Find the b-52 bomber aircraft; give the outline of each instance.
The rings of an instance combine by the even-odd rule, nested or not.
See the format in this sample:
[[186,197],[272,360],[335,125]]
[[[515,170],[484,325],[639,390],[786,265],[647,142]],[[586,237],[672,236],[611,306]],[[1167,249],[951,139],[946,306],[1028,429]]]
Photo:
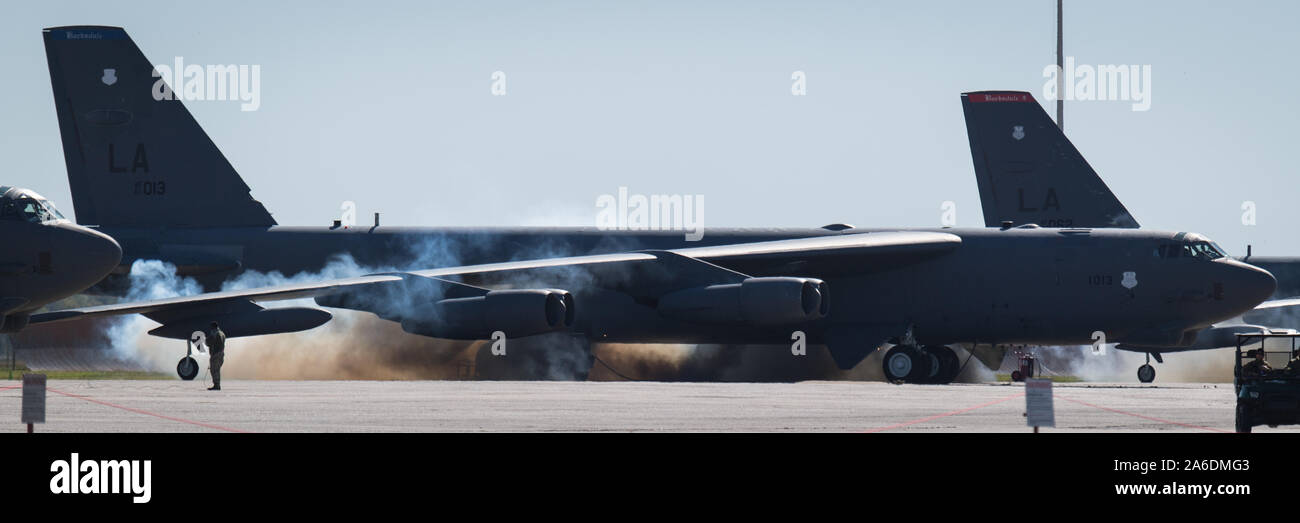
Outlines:
[[[1030,93],[1021,91],[982,91],[963,93],[961,98],[986,227],[1038,226],[1061,228],[1112,228],[1137,229],[1139,224]],[[1271,328],[1256,323],[1297,329],[1300,325],[1280,325],[1267,314],[1300,305],[1300,300],[1273,300],[1262,305],[1245,316],[1202,329],[1191,343],[1169,345],[1131,342],[1117,344],[1117,349],[1148,354],[1148,362],[1139,368],[1137,374],[1140,382],[1152,382],[1156,371],[1150,364],[1151,357],[1163,363],[1163,353],[1214,349],[1236,346],[1236,334],[1269,332]],[[1199,240],[1193,235],[1183,235],[1181,245],[1153,249],[1149,256],[1165,259],[1168,266],[1191,265],[1206,257],[1221,257],[1224,253],[1217,245]],[[1239,259],[1270,271],[1279,281],[1278,297],[1300,295],[1300,259],[1283,257],[1247,257]]]
[[[366,311],[399,323],[408,332],[437,338],[508,341],[504,359],[520,358],[538,365],[533,377],[582,378],[591,366],[590,342],[784,344],[801,337],[809,344],[826,346],[839,367],[851,368],[886,342],[894,344],[882,363],[888,380],[946,384],[958,372],[957,357],[948,344],[969,343],[1080,344],[1102,330],[1110,341],[1175,345],[1189,343],[1202,328],[1250,309],[1273,292],[1275,281],[1266,271],[1226,258],[1207,240],[1197,235],[1151,231],[1017,228],[995,229],[860,229],[844,226],[804,229],[706,229],[700,242],[688,242],[676,232],[616,232],[582,228],[373,228],[354,230],[278,226],[178,100],[153,99],[153,67],[121,28],[83,26],[46,29],[44,37],[78,222],[97,225],[125,245],[124,261],[162,258],[210,287],[241,270],[278,270],[287,274],[320,268],[332,254],[348,253],[367,266],[405,267],[400,270],[352,278],[61,311],[32,317],[33,324],[139,312],[163,325],[150,333],[180,339],[214,320],[232,337],[299,331],[319,325],[326,313],[307,308],[264,309],[257,303],[310,296],[321,306]],[[421,264],[408,248],[431,240],[456,263]],[[1172,263],[1149,252],[1187,248],[1204,254],[1191,263]]]
[[31,190],[0,185],[0,241],[4,246],[0,251],[0,333],[16,332],[27,325],[31,313],[49,303],[80,292],[98,282],[118,265],[121,255],[120,247],[113,239],[103,234],[72,223],[63,217],[49,201]]
[[[886,378],[915,383],[945,383],[955,378],[959,361],[948,344],[976,342],[1051,345],[1084,344],[1096,330],[1113,341],[1174,346],[1191,343],[1202,328],[1249,310],[1272,293],[1275,283],[1270,273],[1226,257],[1200,236],[1143,230],[971,229],[850,230],[780,240],[664,250],[650,250],[420,270],[54,312],[33,316],[33,323],[138,312],[165,324],[156,331],[190,332],[209,321],[219,321],[232,337],[250,334],[249,326],[264,327],[255,334],[271,333],[257,317],[276,309],[262,310],[254,302],[311,297],[321,306],[367,311],[397,323],[407,332],[439,338],[498,340],[559,335],[582,341],[581,351],[552,354],[571,361],[575,378],[590,368],[589,342],[783,344],[803,333],[808,343],[826,345],[839,367],[851,368],[887,341],[896,345],[883,357]],[[1188,264],[1149,255],[1152,250],[1188,249],[1203,253]]]

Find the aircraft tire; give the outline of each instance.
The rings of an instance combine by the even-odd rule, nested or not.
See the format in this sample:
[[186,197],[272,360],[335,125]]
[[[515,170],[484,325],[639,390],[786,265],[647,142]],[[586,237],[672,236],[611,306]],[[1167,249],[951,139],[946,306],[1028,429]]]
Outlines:
[[930,353],[915,347],[910,347],[916,363],[913,367],[913,371],[908,377],[907,382],[920,384],[929,383],[931,378],[934,362],[938,361],[937,357],[932,357]]
[[886,355],[883,365],[886,379],[892,382],[902,382],[914,384],[921,384],[930,382],[933,367],[931,354],[914,346],[899,345],[890,350]]
[[928,347],[930,352],[936,355],[939,363],[939,370],[934,375],[934,379],[933,383],[940,384],[948,384],[955,380],[960,369],[960,362],[954,350],[947,346]]
[[929,369],[927,373],[921,377],[916,383],[927,384],[939,384],[943,383],[943,379],[944,365],[938,347],[925,347],[922,351],[922,358],[928,363]]
[[178,375],[182,380],[189,381],[193,380],[198,375],[199,367],[196,360],[190,356],[186,356],[179,361],[177,365],[177,371]]
[[1149,364],[1145,364],[1140,366],[1137,373],[1140,383],[1151,383],[1154,381],[1156,373],[1154,367]]
[[1253,425],[1250,416],[1249,408],[1244,405],[1238,404],[1236,410],[1235,424],[1236,432],[1241,433],[1251,433]]
[[[882,361],[882,367],[886,381],[896,383],[903,382],[914,383],[921,375],[918,368],[921,364],[922,357],[915,347],[903,345],[896,345],[888,351]],[[928,376],[928,367],[924,373]]]

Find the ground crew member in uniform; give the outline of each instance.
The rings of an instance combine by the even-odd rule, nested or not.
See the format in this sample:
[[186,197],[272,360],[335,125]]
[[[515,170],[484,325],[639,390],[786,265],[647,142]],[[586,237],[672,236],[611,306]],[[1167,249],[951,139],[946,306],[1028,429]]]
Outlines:
[[1254,360],[1242,366],[1243,375],[1250,376],[1262,376],[1271,371],[1271,367],[1265,360],[1265,353],[1262,349],[1250,350],[1248,355],[1254,357]]
[[210,369],[214,384],[209,390],[221,391],[220,382],[220,369],[224,362],[224,352],[226,336],[220,329],[217,321],[211,322],[209,330],[205,332],[206,340],[210,353]]
[[1298,350],[1285,368],[1284,373],[1289,376],[1293,376],[1300,375],[1300,350]]

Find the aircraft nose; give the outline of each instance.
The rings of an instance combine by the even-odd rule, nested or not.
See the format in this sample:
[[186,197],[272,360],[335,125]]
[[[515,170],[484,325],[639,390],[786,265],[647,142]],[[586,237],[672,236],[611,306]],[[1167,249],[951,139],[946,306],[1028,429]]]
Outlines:
[[86,286],[94,284],[110,273],[121,261],[122,249],[115,239],[98,231],[73,224],[60,224],[59,228],[68,230],[62,236],[68,239],[69,247],[66,251],[67,259],[78,259],[72,270],[80,276]]
[[101,277],[111,271],[120,263],[122,256],[122,250],[120,244],[110,236],[94,230],[86,229],[85,233],[90,237],[87,239],[86,258],[93,266],[102,271]]
[[1234,260],[1226,259],[1221,259],[1217,260],[1229,267],[1227,280],[1226,299],[1244,312],[1253,308],[1273,295],[1277,287],[1276,278],[1269,272],[1260,268]]

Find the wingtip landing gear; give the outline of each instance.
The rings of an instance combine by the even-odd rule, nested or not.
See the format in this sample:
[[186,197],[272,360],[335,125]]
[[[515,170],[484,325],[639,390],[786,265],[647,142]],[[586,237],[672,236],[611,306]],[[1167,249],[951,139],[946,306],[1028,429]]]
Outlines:
[[190,356],[186,356],[179,361],[177,365],[177,373],[182,380],[189,381],[195,379],[199,372],[199,366],[196,360]]
[[186,356],[179,360],[176,369],[178,376],[185,381],[191,381],[195,379],[199,372],[199,365],[192,355],[195,349],[194,345],[200,340],[187,338],[187,347]]

